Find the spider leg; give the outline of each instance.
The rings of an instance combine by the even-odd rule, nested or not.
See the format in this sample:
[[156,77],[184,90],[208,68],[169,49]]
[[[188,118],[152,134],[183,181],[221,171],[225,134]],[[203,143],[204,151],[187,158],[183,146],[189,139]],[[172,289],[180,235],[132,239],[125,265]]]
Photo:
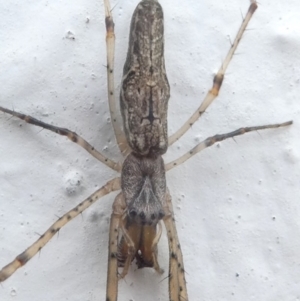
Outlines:
[[164,271],[160,266],[158,262],[157,253],[157,246],[159,241],[161,237],[162,231],[162,225],[160,221],[158,224],[158,232],[152,244],[152,252],[153,264],[154,262],[153,267],[159,274],[163,274],[164,272]]
[[[120,228],[122,231],[123,236],[126,242],[127,248],[128,248],[128,252],[127,256],[122,272],[119,276],[118,278],[121,279],[125,278],[125,277],[128,273],[131,263],[135,255],[136,249],[135,243],[134,242],[130,236],[130,235],[125,227],[124,219],[123,218],[120,224]],[[124,198],[122,198],[122,204],[119,204],[123,207],[123,213],[126,207],[126,204]],[[116,204],[115,207],[117,206]],[[123,214],[124,217],[124,212]]]
[[30,124],[38,126],[51,131],[55,133],[60,135],[65,136],[75,143],[79,145],[83,148],[94,157],[113,170],[120,171],[121,167],[119,164],[108,158],[103,155],[98,151],[83,138],[76,133],[71,131],[68,129],[55,126],[48,124],[34,118],[34,117],[27,115],[14,111],[8,109],[0,106],[0,111],[7,113],[11,115],[19,118]]
[[105,12],[106,34],[107,63],[107,78],[108,96],[110,112],[111,120],[113,127],[118,146],[122,154],[125,156],[129,149],[129,147],[127,143],[126,138],[122,130],[121,131],[120,121],[118,117],[118,111],[116,107],[115,93],[114,84],[114,56],[115,42],[114,25],[113,18],[111,12],[109,0],[104,0]]
[[202,103],[201,104],[192,115],[184,124],[184,125],[180,128],[173,134],[169,138],[168,142],[169,146],[175,142],[188,131],[191,126],[197,121],[211,104],[218,95],[224,78],[225,73],[230,62],[235,52],[248,24],[254,13],[257,8],[257,3],[255,0],[251,0],[251,4],[250,5],[246,16],[243,21],[233,42],[225,58],[216,75],[214,76],[212,88],[208,91]]
[[265,129],[269,129],[282,127],[290,125],[294,122],[292,121],[282,123],[278,124],[273,124],[260,126],[248,127],[244,127],[228,133],[216,135],[211,137],[209,137],[198,144],[188,152],[182,156],[175,160],[171,162],[166,164],[165,167],[166,171],[167,171],[181,164],[190,158],[194,155],[206,148],[211,146],[217,142],[219,142],[229,138],[232,138],[236,136],[242,135],[249,132],[261,130]]
[[117,301],[118,291],[118,249],[119,231],[120,225],[126,206],[122,192],[115,198],[113,205],[113,211],[111,215],[110,223],[109,238],[108,266],[107,277],[106,300]]
[[9,277],[19,268],[24,265],[45,246],[54,235],[66,224],[90,206],[100,198],[112,192],[120,189],[120,178],[115,178],[107,182],[104,186],[103,186],[82,202],[71,210],[65,214],[54,223],[51,226],[42,236],[28,248],[23,252],[16,257],[13,261],[4,267],[0,271],[0,282],[4,281]]
[[184,266],[183,261],[183,257],[177,233],[174,216],[172,203],[170,195],[168,191],[166,201],[166,212],[168,212],[163,220],[167,231],[169,250],[169,297],[169,301],[188,301],[188,297],[186,285]]

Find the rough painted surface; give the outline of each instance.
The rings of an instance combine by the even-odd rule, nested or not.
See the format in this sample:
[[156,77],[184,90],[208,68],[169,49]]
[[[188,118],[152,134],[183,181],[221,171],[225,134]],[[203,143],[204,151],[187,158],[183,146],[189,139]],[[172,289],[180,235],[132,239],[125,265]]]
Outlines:
[[[294,0],[287,4],[277,1],[262,1],[241,44],[224,81],[220,96],[198,123],[175,145],[170,148],[165,158],[167,163],[208,136],[232,130],[244,125],[248,126],[294,119],[295,123],[291,128],[250,134],[214,146],[169,173],[167,179],[173,198],[177,224],[184,256],[190,300],[297,300],[300,296],[299,282],[300,226],[299,184],[300,162],[298,125],[300,85],[299,68],[300,30],[298,1]],[[106,101],[105,34],[103,5],[101,1],[73,0],[72,4],[66,1],[56,2],[11,1],[0,4],[0,8],[3,15],[0,21],[1,105],[30,114],[44,121],[75,130],[98,148],[115,159],[118,155],[109,120],[108,106]],[[30,126],[0,114],[1,191],[0,196],[0,267],[22,251],[50,226],[57,217],[76,205],[115,174],[66,139]],[[166,67],[171,88],[171,97],[169,105],[169,132],[173,133],[199,105],[200,100],[211,85],[213,76],[229,46],[228,36],[233,38],[241,21],[241,12],[246,13],[249,4],[247,0],[214,1],[166,1],[161,1],[165,13]],[[54,238],[41,253],[0,287],[0,300],[102,300],[105,295],[108,221],[113,196],[105,198],[60,231],[58,238]],[[150,270],[136,271],[134,267],[120,286],[120,300],[167,300],[167,281]],[[113,2],[117,41],[116,52],[116,87],[120,85],[122,69],[126,54],[130,17],[138,1],[121,1]],[[164,238],[159,246],[161,267],[167,269],[167,242]]]

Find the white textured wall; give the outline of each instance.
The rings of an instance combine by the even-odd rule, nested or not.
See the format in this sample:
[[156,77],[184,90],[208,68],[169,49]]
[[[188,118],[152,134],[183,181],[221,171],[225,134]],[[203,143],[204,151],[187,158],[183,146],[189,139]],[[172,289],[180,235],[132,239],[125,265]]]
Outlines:
[[[208,136],[233,130],[239,127],[294,120],[293,127],[250,134],[211,147],[168,174],[168,184],[173,196],[177,224],[184,256],[190,300],[231,300],[292,301],[300,299],[300,204],[299,200],[300,152],[299,138],[300,52],[300,18],[299,1],[261,0],[250,26],[227,73],[220,96],[203,117],[178,143],[170,148],[165,161],[175,158]],[[0,80],[1,84],[0,105],[26,113],[44,121],[75,130],[101,151],[115,159],[119,158],[110,123],[106,95],[105,45],[104,8],[101,0],[44,1],[21,1],[13,0],[0,2]],[[64,138],[26,124],[0,112],[0,266],[5,265],[33,242],[61,215],[73,207],[115,175],[80,148]],[[248,0],[206,1],[163,0],[162,4],[165,12],[166,65],[172,90],[169,111],[169,132],[173,133],[199,105],[230,45],[228,37],[233,38],[249,5]],[[110,210],[113,199],[112,195],[101,200],[61,230],[41,252],[0,287],[0,301],[66,300],[79,301],[105,300],[107,247]],[[149,269],[136,271],[134,265],[126,279],[120,283],[119,300],[167,301],[167,281]],[[122,66],[126,53],[130,17],[138,1],[119,0],[113,2],[117,41],[116,52],[116,89],[119,89]],[[167,243],[164,237],[159,246],[159,260],[167,270]],[[72,186],[79,179],[80,186]]]

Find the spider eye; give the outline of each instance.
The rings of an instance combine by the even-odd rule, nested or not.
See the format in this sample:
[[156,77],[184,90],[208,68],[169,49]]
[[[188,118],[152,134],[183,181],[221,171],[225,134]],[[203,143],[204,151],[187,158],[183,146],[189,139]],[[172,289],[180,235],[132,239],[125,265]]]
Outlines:
[[134,218],[137,214],[136,210],[135,209],[131,209],[129,212],[130,217]]
[[142,220],[145,220],[146,217],[144,212],[142,211],[139,215]]
[[159,214],[159,219],[162,219],[165,215],[166,214],[162,211],[160,211]]

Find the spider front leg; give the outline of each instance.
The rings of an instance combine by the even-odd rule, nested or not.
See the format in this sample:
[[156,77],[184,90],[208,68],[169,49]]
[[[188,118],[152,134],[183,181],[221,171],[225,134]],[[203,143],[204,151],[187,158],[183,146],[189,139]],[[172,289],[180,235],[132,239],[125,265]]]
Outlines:
[[12,262],[5,266],[0,270],[0,282],[4,281],[14,273],[18,269],[24,265],[45,246],[56,233],[65,225],[70,221],[89,207],[100,198],[112,192],[120,189],[120,178],[114,178],[108,182],[103,186],[78,205],[65,214],[61,217],[54,223],[51,226],[39,239],[23,252],[16,257]]
[[166,211],[167,213],[164,219],[164,222],[167,232],[169,248],[169,297],[171,301],[188,301],[188,297],[186,285],[184,266],[183,261],[183,257],[176,228],[172,203],[171,197],[168,191],[167,193],[166,200]]
[[108,266],[107,277],[106,300],[116,301],[118,296],[118,259],[117,261],[118,248],[119,230],[120,224],[124,211],[124,202],[122,192],[116,198],[113,204],[113,211],[111,215],[110,223],[109,238]]

